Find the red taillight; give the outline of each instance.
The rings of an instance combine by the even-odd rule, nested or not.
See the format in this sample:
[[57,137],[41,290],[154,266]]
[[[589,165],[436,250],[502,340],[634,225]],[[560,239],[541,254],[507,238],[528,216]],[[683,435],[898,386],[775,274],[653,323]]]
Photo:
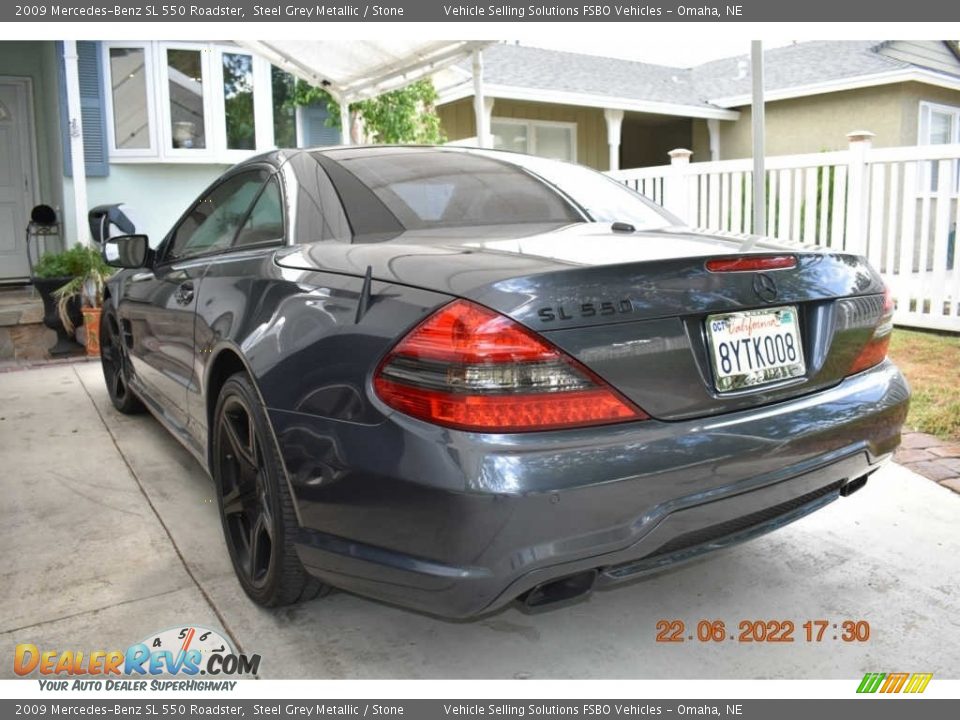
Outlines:
[[576,427],[644,419],[648,416],[571,357],[511,319],[465,300],[457,300],[437,311],[405,336],[381,363],[374,377],[375,392],[388,406],[417,418],[449,427],[486,432],[515,432]]
[[851,375],[873,367],[883,361],[887,355],[893,328],[893,316],[895,305],[891,291],[887,288],[884,295],[882,314],[869,341],[854,360],[847,374]]
[[558,352],[518,324],[506,317],[466,301],[459,300],[447,305],[418,326],[394,348],[393,354],[439,362],[482,363],[541,361],[558,357]]
[[742,257],[707,260],[706,269],[711,272],[742,272],[767,270],[788,269],[796,267],[797,261],[794,255],[778,255],[774,256],[746,256]]

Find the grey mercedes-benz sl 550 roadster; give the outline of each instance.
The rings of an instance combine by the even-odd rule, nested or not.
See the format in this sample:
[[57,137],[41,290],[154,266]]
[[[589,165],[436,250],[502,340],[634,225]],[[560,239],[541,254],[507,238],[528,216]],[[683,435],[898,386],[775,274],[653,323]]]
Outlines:
[[103,370],[111,400],[122,413],[146,408],[192,452],[214,480],[226,543],[240,583],[250,598],[268,607],[310,598],[336,587],[434,614],[461,618],[486,613],[517,599],[536,607],[634,578],[774,529],[859,489],[897,446],[910,397],[904,377],[886,357],[894,307],[879,275],[861,256],[784,246],[759,237],[723,237],[683,228],[665,211],[610,178],[579,166],[511,153],[463,148],[392,146],[273,151],[233,167],[208,188],[158,244],[136,234],[107,240],[103,254],[119,271],[108,284],[101,330]]

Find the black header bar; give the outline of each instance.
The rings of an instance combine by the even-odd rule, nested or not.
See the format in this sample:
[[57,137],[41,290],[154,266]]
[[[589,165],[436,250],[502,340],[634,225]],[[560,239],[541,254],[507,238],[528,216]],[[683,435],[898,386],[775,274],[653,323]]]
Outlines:
[[324,720],[328,717],[377,720],[379,716],[409,720],[476,720],[481,717],[493,720],[583,720],[615,720],[621,718],[673,718],[705,715],[736,720],[807,720],[811,718],[847,718],[851,720],[901,720],[905,715],[914,720],[937,720],[956,716],[959,700],[882,699],[786,700],[761,699],[739,700],[586,699],[582,700],[532,699],[417,700],[331,699],[274,699],[264,700],[234,699],[226,695],[212,699],[196,699],[192,697],[128,699],[66,699],[50,697],[34,698],[24,701],[0,700],[1,717],[29,716],[32,720],[56,720],[65,716],[76,718],[102,717],[111,718],[153,717],[163,720],[195,720],[202,717],[283,720]]
[[[195,0],[191,2],[167,4],[141,0],[63,0],[55,2],[25,0],[0,6],[1,22],[404,22],[717,22],[960,22],[960,3],[941,0],[802,0],[735,0],[680,3],[672,1],[597,3],[572,0],[496,0],[492,2],[471,2],[467,0],[383,0],[377,3],[304,0]],[[960,26],[944,26],[944,38],[960,38]]]

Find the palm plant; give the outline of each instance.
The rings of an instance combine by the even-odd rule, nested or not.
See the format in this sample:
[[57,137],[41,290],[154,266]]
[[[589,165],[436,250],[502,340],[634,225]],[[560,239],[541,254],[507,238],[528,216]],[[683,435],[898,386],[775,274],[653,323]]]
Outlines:
[[72,333],[75,328],[69,316],[69,306],[72,299],[79,296],[84,307],[101,307],[103,302],[103,294],[105,283],[113,271],[106,263],[100,253],[99,248],[78,244],[63,254],[64,265],[72,277],[69,281],[54,291],[53,295],[57,302],[57,309],[60,319],[68,333]]

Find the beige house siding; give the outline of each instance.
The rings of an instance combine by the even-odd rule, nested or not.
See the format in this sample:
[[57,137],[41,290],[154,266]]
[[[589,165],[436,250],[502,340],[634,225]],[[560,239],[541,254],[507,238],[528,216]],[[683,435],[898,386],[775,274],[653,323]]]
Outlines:
[[[766,154],[771,155],[784,155],[846,149],[846,136],[849,131],[865,129],[875,133],[874,146],[885,147],[917,144],[918,105],[921,100],[960,106],[960,92],[914,82],[909,82],[771,102],[766,105]],[[736,122],[720,121],[720,153],[722,159],[751,157],[751,107],[738,107],[742,115]]]
[[460,140],[476,136],[475,119],[472,96],[454,102],[438,106],[437,113],[441,122],[441,127],[449,141]]
[[[914,82],[908,82],[770,102],[766,105],[766,154],[786,155],[846,149],[849,131],[865,129],[875,133],[874,146],[881,147],[916,145],[920,101],[960,107],[960,91]],[[668,152],[678,146],[693,150],[693,162],[710,161],[710,138],[706,120],[626,113],[622,128],[621,167],[626,168],[669,164]],[[600,170],[608,170],[608,151],[604,116],[602,109],[496,99],[492,117],[577,123],[577,162]],[[737,121],[718,121],[720,132],[720,159],[748,158],[752,153],[751,107],[737,107],[741,114]],[[449,140],[468,138],[476,135],[472,97],[438,107],[442,126]]]
[[[846,136],[852,130],[868,129],[876,134],[875,146],[894,146],[900,144],[903,116],[900,93],[896,86],[888,85],[771,102],[765,108],[766,132],[766,155],[785,155],[846,149],[848,143]],[[720,123],[720,153],[722,159],[744,158],[752,155],[751,135],[752,113],[750,106],[737,108],[742,114],[737,121]]]
[[[694,146],[703,150],[697,159],[709,159],[709,140],[705,121],[687,118],[627,112],[624,117],[621,133],[621,168],[661,165],[669,162],[668,152],[674,148]],[[494,104],[493,119],[504,118],[577,123],[577,162],[599,170],[609,170],[609,153],[604,113],[602,109],[563,105],[497,99]],[[466,98],[437,107],[443,130],[450,141],[474,137],[476,133],[472,98]]]
[[[711,160],[709,130],[708,125],[708,121],[703,119],[693,119],[692,136],[692,144],[688,149],[693,150],[692,162],[702,162]],[[667,163],[671,162],[668,155],[663,162]]]

